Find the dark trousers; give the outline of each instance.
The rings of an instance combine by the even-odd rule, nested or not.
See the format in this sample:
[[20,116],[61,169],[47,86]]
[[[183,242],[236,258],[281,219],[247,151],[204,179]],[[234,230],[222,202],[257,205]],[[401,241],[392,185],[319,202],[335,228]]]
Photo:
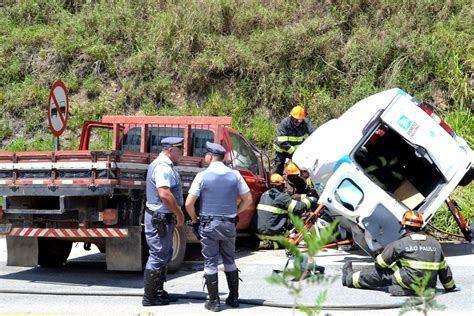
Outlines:
[[272,171],[272,173],[279,173],[277,174],[283,175],[284,168],[285,166],[285,162],[287,158],[289,159],[293,158],[291,157],[293,156],[287,153],[282,153],[276,152],[274,163],[274,167]]
[[146,269],[155,271],[165,267],[171,259],[173,251],[172,244],[172,238],[175,225],[175,221],[167,222],[166,225],[166,230],[164,235],[160,236],[156,227],[152,223],[152,216],[146,211],[144,220],[145,226],[145,234],[148,246],[149,246],[149,257],[146,265]]
[[390,269],[377,269],[373,266],[367,267],[362,270],[348,275],[347,283],[348,287],[356,288],[360,288],[371,289],[382,287],[389,286],[393,284],[392,279],[393,275],[393,271]]
[[201,238],[200,242],[202,247],[201,252],[204,258],[204,272],[207,274],[213,274],[217,273],[217,269],[219,258],[221,255],[225,271],[233,271],[237,269],[235,263],[235,247],[236,231],[235,224],[231,222],[225,222],[217,220],[212,220],[212,221],[200,223],[199,231]]

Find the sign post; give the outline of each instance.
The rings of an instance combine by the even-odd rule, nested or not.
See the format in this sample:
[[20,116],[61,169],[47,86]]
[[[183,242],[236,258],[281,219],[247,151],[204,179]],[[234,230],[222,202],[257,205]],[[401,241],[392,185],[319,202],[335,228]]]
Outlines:
[[50,92],[48,104],[48,119],[49,125],[54,136],[53,140],[54,148],[56,151],[60,149],[59,142],[59,137],[65,130],[68,118],[69,108],[68,92],[66,87],[62,81],[59,80],[53,84]]

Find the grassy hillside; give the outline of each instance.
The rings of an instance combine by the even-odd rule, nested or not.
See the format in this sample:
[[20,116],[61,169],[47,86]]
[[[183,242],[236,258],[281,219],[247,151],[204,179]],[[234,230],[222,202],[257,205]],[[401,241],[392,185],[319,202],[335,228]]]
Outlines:
[[[421,99],[428,100],[474,148],[474,120],[472,115],[474,90],[474,30],[472,26],[474,11],[471,0],[445,1],[438,0],[408,1],[383,0],[319,1],[309,0],[296,2],[280,0],[269,1],[241,0],[160,1],[154,0],[110,1],[39,0],[19,2],[0,9],[0,147],[7,150],[51,149],[51,142],[46,117],[46,109],[49,87],[58,79],[64,81],[70,90],[71,114],[67,132],[62,138],[62,148],[77,148],[82,121],[99,119],[104,114],[159,114],[231,115],[234,120],[233,125],[261,147],[268,149],[275,134],[275,125],[289,110],[294,102],[300,102],[306,107],[313,122],[318,125],[340,114],[355,102],[368,95],[393,87],[399,87]],[[457,191],[466,210],[474,207],[474,188]]]

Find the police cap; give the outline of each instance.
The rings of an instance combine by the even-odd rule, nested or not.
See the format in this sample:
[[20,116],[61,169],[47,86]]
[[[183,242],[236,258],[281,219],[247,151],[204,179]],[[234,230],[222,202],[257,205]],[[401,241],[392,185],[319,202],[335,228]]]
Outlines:
[[206,151],[209,153],[216,155],[224,156],[226,152],[225,148],[219,144],[213,143],[207,141],[206,144]]
[[165,148],[177,147],[179,148],[182,146],[183,142],[184,139],[181,137],[166,137],[161,140],[161,145]]

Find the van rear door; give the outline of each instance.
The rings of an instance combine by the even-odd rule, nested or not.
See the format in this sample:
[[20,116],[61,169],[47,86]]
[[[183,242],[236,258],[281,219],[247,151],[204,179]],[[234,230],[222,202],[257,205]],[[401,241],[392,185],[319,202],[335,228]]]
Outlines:
[[368,241],[366,237],[367,244],[372,251],[378,249],[374,245],[376,241],[383,247],[399,237],[400,229],[400,221],[405,209],[399,204],[388,194],[382,189],[374,183],[353,163],[343,163],[334,173],[328,181],[318,201],[334,213],[352,221],[360,226],[371,235]]
[[393,102],[381,116],[381,119],[405,139],[412,143],[423,147],[448,182],[449,182],[459,169],[464,166],[467,153],[465,149],[459,146],[456,140],[447,133],[442,127],[411,100],[407,96],[401,95],[397,95]]

